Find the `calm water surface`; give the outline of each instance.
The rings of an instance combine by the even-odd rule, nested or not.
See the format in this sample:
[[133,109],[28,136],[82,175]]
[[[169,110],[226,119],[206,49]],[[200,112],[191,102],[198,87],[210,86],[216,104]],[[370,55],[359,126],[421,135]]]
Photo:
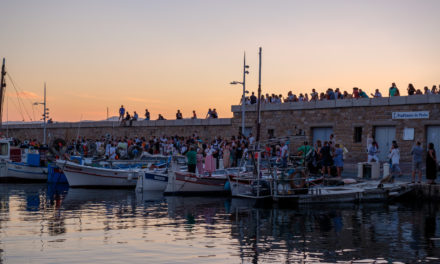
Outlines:
[[440,227],[437,204],[418,205],[382,204],[357,205],[351,204],[331,206],[327,205],[286,209],[267,209],[255,208],[248,200],[225,198],[184,197],[164,197],[160,194],[137,193],[133,190],[111,190],[69,189],[64,186],[55,186],[43,184],[2,184],[0,188],[0,262],[7,263],[179,263],[317,263],[324,262],[328,263],[353,261],[363,263],[412,263],[418,261],[440,263]]

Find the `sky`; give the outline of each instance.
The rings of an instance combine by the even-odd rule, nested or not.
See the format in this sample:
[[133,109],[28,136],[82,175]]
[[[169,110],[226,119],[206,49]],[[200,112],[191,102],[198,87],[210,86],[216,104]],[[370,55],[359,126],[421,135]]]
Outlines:
[[0,57],[5,57],[8,74],[6,97],[3,110],[3,120],[37,120],[41,117],[43,106],[31,104],[42,101],[44,82],[47,86],[47,100],[50,116],[56,121],[102,120],[117,113],[122,103],[131,115],[136,110],[141,118],[148,107],[153,120],[161,113],[168,119],[174,119],[178,108],[187,119],[195,109],[199,117],[205,117],[208,108],[216,108],[220,117],[232,117],[231,106],[239,103],[243,87],[230,85],[230,81],[242,81],[243,55],[245,51],[250,73],[247,77],[247,90],[256,92],[258,87],[258,48],[262,47],[262,92],[286,95],[290,91],[296,94],[310,92],[312,88],[323,91],[329,88],[337,88],[351,92],[354,85],[370,93],[379,88],[385,95],[391,83],[395,81],[403,94],[409,83],[413,83],[416,89],[440,84],[440,0],[288,0],[284,1],[194,0],[86,0],[67,1],[61,0],[0,0]]

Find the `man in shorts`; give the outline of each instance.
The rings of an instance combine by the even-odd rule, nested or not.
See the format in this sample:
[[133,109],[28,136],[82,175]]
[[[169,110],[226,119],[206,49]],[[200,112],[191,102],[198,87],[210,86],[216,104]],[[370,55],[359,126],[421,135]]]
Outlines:
[[418,174],[418,181],[420,184],[422,177],[422,165],[423,153],[424,151],[421,145],[420,141],[417,141],[416,145],[412,147],[411,154],[413,156],[412,163],[412,183],[415,183],[415,176],[417,172]]

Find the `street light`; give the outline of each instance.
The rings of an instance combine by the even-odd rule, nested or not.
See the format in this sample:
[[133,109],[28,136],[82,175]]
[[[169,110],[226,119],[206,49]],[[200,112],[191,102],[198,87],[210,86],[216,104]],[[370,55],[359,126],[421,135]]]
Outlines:
[[49,109],[46,106],[46,82],[44,85],[44,102],[36,102],[32,104],[35,105],[43,105],[44,109],[43,115],[44,133],[44,138],[43,143],[45,146],[46,142],[46,126],[47,122],[46,121],[48,117],[49,113],[48,112]]
[[245,88],[246,78],[246,74],[249,74],[249,71],[246,70],[250,67],[247,65],[246,64],[246,57],[244,52],[243,74],[243,82],[233,81],[229,84],[234,85],[241,84],[243,88],[242,101],[242,129],[241,131],[243,136],[244,136],[245,128],[245,97],[246,93],[248,93]]

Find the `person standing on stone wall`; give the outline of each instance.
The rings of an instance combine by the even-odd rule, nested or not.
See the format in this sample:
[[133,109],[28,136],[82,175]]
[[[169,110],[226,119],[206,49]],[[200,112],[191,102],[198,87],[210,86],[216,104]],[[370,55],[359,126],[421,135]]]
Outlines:
[[125,116],[125,109],[123,105],[122,104],[119,110],[119,117],[118,121],[123,120]]
[[145,120],[148,120],[146,121],[150,120],[150,113],[147,108],[146,110],[145,108]]
[[435,180],[437,175],[437,163],[436,154],[433,143],[429,143],[428,148],[426,163],[426,177],[428,181],[429,184],[435,184]]
[[421,146],[420,140],[419,142],[418,140],[415,146],[414,145],[411,151],[411,155],[413,156],[412,163],[412,183],[415,183],[415,176],[417,172],[418,174],[418,181],[420,184],[422,177],[422,163],[423,149]]

